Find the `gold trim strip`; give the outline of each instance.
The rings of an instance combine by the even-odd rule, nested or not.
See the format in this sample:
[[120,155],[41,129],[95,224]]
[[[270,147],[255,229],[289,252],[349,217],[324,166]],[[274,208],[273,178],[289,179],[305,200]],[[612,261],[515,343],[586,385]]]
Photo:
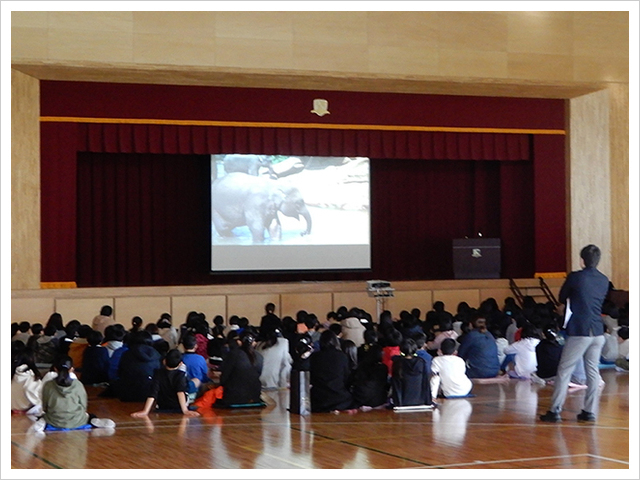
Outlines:
[[535,279],[536,278],[564,278],[567,276],[566,272],[539,272],[534,274]]
[[251,127],[264,128],[293,128],[339,130],[361,130],[394,131],[437,132],[468,133],[492,133],[527,134],[565,135],[567,131],[558,129],[529,129],[495,128],[448,127],[428,126],[411,126],[377,125],[333,124],[307,123],[259,122],[215,121],[188,120],[143,119],[75,117],[40,116],[40,122],[81,123],[128,124],[168,125],[185,126]]
[[40,288],[43,289],[58,289],[73,288],[77,288],[77,286],[76,282],[41,282],[40,284]]

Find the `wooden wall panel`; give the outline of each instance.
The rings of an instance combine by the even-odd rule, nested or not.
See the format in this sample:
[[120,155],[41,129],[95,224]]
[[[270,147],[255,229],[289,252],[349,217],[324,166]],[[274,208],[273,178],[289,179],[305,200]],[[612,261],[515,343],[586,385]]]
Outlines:
[[291,294],[281,294],[281,307],[282,316],[290,316],[296,319],[296,313],[301,310],[316,314],[320,321],[326,320],[326,314],[332,310],[332,296],[330,292],[324,293],[313,293]]
[[[630,214],[629,179],[630,173],[629,166],[629,86],[622,84],[614,84],[609,87],[610,109],[611,178],[611,233],[612,265],[613,269],[611,279],[616,289],[629,290],[629,267],[630,263],[629,252],[629,228]],[[633,219],[637,227],[637,206]],[[638,172],[636,167],[635,173],[637,181]]]
[[433,302],[440,301],[444,302],[446,310],[454,315],[456,313],[458,304],[463,301],[468,303],[472,307],[479,307],[479,289],[465,289],[457,290],[454,289],[450,290],[433,290]]
[[49,317],[54,311],[55,301],[53,297],[47,298],[27,299],[11,298],[11,322],[18,322],[27,321],[32,324],[35,323],[41,323],[44,327]]
[[[61,314],[65,325],[71,320],[76,319],[83,324],[91,325],[93,318],[98,315],[102,306],[107,305],[114,307],[114,302],[113,298],[104,297],[106,298],[89,298],[85,299],[65,298],[58,298],[55,302],[55,311]],[[118,312],[114,309],[114,319],[118,322],[123,324],[127,329],[130,328],[130,317],[126,320],[122,317],[117,316]]]
[[571,239],[571,248],[570,261],[572,270],[580,270],[579,255],[581,248],[591,243],[597,245],[602,250],[602,257],[598,268],[609,277],[612,270],[611,262],[612,256],[611,246],[610,157],[609,106],[609,93],[605,90],[570,100],[570,191],[571,213],[570,223]]
[[225,70],[240,69],[249,73],[264,72],[332,73],[356,77],[396,77],[416,76],[431,80],[440,77],[471,79],[489,78],[506,82],[538,81],[555,82],[628,82],[628,12],[541,12],[285,12],[88,12],[21,12],[12,22],[12,59],[14,63],[83,65],[88,61],[106,68],[167,65]]
[[11,289],[25,289],[40,288],[40,192],[39,103],[39,80],[12,69],[11,74],[11,237]]
[[210,296],[200,295],[196,296],[190,295],[184,296],[173,296],[171,299],[171,307],[170,312],[172,316],[172,324],[177,327],[186,321],[187,314],[192,311],[204,313],[209,324],[213,327],[213,318],[217,315],[222,315],[227,321],[226,314],[226,297],[223,295]]
[[336,311],[340,306],[344,306],[348,309],[355,307],[361,308],[365,310],[375,317],[376,307],[376,299],[368,296],[367,292],[363,290],[362,292],[335,292],[333,295],[333,310]]
[[432,309],[432,292],[429,290],[425,291],[398,291],[394,292],[394,297],[389,298],[387,302],[387,308],[392,312],[394,316],[399,316],[399,313],[403,310],[411,311],[414,308],[419,308],[421,311],[421,319],[424,319],[424,314],[428,311]]
[[171,311],[171,298],[167,296],[155,296],[153,297],[128,297],[115,299],[114,315],[118,323],[122,323],[127,329],[131,328],[131,319],[135,316],[140,316],[143,320],[143,327],[150,323],[156,323],[162,313]]
[[279,295],[275,294],[257,294],[253,295],[231,295],[227,296],[227,323],[229,317],[236,314],[240,317],[246,317],[249,321],[251,325],[259,326],[262,317],[265,313],[264,306],[269,302],[280,305]]

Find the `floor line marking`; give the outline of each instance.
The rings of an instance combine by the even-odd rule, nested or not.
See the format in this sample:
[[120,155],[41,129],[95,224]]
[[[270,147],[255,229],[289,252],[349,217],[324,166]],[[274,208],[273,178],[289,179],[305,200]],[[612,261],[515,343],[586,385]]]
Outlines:
[[39,455],[36,453],[13,441],[11,441],[11,444],[17,448],[27,452],[29,454],[35,458],[42,461],[46,464],[56,469],[62,469],[64,468],[60,466]]
[[428,467],[417,467],[420,468],[452,468],[464,466],[474,466],[486,464],[515,463],[513,462],[524,462],[542,460],[565,459],[588,456],[589,456],[588,452],[582,454],[578,454],[554,456],[541,457],[521,458],[508,459],[484,461],[478,461],[462,463],[446,464],[436,465]]
[[628,465],[630,465],[630,462],[622,460],[615,459],[598,455],[590,454],[589,452],[588,456],[599,459],[614,462],[623,464]]

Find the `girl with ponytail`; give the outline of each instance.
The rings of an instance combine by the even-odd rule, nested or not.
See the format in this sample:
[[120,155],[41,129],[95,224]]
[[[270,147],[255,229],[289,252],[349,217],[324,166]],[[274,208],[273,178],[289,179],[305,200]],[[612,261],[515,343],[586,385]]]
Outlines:
[[109,419],[99,419],[94,415],[87,413],[87,395],[84,385],[76,378],[72,359],[68,356],[61,356],[54,365],[55,378],[44,383],[42,391],[42,403],[44,415],[34,423],[33,429],[37,432],[43,432],[48,425],[52,429],[73,429],[99,427],[111,428],[115,427],[115,423]]
[[263,366],[263,356],[255,350],[256,334],[249,328],[243,331],[240,337],[240,347],[231,349],[221,365],[221,375],[220,382],[223,387],[223,397],[215,403],[215,407],[228,407],[254,405],[260,405],[261,384],[260,377]]

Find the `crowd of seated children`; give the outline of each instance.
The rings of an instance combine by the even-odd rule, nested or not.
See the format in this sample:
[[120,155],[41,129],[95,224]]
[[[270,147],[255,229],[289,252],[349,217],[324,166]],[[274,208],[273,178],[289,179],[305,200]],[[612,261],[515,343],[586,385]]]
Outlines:
[[[110,385],[105,392],[124,401],[143,402],[145,407],[133,416],[148,414],[156,405],[162,410],[182,412],[212,384],[212,371],[219,370],[214,385],[221,385],[214,407],[263,404],[260,391],[288,387],[292,371],[309,371],[311,379],[311,408],[313,412],[355,411],[388,406],[431,405],[438,396],[452,398],[470,395],[473,378],[484,379],[498,378],[501,369],[509,378],[553,381],[562,348],[561,319],[550,304],[537,304],[527,297],[522,309],[509,297],[501,311],[493,299],[485,300],[478,310],[461,303],[455,318],[457,329],[453,329],[453,318],[439,301],[421,322],[418,309],[402,312],[396,322],[389,311],[382,312],[378,325],[362,309],[341,307],[320,324],[314,314],[301,310],[293,317],[278,318],[273,305],[267,305],[259,328],[252,327],[245,317],[230,317],[229,333],[225,335],[224,318],[217,315],[211,331],[202,313],[190,312],[180,329],[172,326],[170,314],[163,314],[158,321],[143,328],[141,317],[133,317],[131,330],[127,333],[123,325],[105,321],[104,339],[100,331],[73,319],[64,326],[60,314],[53,314],[44,328],[39,324],[12,324],[12,411],[38,413],[43,407],[44,384],[38,364],[56,364],[45,381],[63,374],[63,383],[77,391],[78,405],[82,404],[82,393],[77,385]],[[619,370],[628,371],[628,318],[623,308],[618,318],[611,312],[602,319],[619,323],[610,335],[617,347],[603,352],[603,360],[615,363]],[[79,414],[76,419],[65,424],[91,425],[91,421]],[[50,425],[61,428],[65,425],[49,413]],[[171,347],[179,336],[181,351]],[[185,405],[179,400],[186,391]],[[500,364],[501,349],[506,357]],[[505,335],[513,339],[509,345]]]

